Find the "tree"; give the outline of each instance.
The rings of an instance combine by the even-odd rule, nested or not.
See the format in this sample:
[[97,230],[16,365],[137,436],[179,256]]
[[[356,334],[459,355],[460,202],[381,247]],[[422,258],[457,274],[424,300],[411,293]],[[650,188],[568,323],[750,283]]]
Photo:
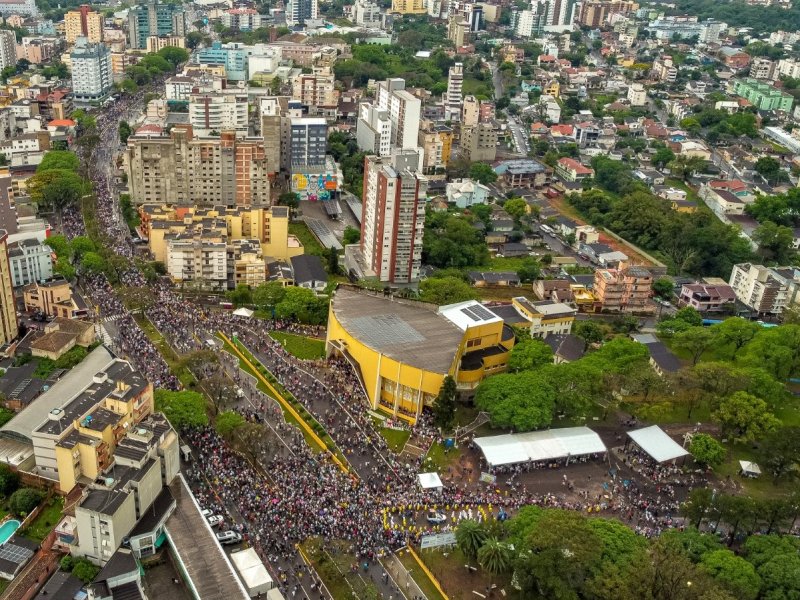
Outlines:
[[74,565],[72,569],[72,574],[83,582],[85,583],[89,583],[93,581],[100,571],[100,567],[96,566],[87,559],[83,558],[80,558],[74,561]]
[[226,298],[237,307],[254,303],[253,302],[253,297],[251,288],[245,284],[238,284],[235,289],[226,292]]
[[420,299],[426,302],[430,302],[439,305],[445,305],[473,299],[476,297],[476,293],[467,283],[460,279],[452,276],[448,276],[443,278],[431,277],[424,280],[420,283]]
[[70,253],[70,247],[69,242],[63,234],[59,234],[48,237],[44,240],[44,244],[51,247],[58,257],[69,257]]
[[172,46],[167,46],[158,51],[158,55],[168,61],[172,66],[174,68],[180,64],[189,60],[189,53],[183,48]]
[[760,438],[777,428],[781,424],[769,409],[765,401],[746,392],[739,391],[720,401],[719,408],[711,414],[712,418],[721,425],[723,432],[727,435],[733,436],[734,440],[741,442],[749,442]]
[[339,259],[339,253],[337,248],[332,247],[325,250],[326,259],[327,265],[327,271],[332,275],[336,275],[340,272]]
[[311,289],[294,286],[286,288],[285,294],[279,303],[275,306],[275,313],[278,318],[285,319],[295,319],[303,323],[314,324],[321,324],[326,322],[328,311],[328,304],[326,300],[318,297]]
[[522,198],[512,198],[503,203],[503,209],[518,223],[523,216],[527,213],[527,202]]
[[727,318],[721,323],[712,328],[716,330],[720,343],[729,344],[733,346],[732,358],[735,358],[741,348],[751,341],[761,329],[758,324],[739,317]]
[[483,526],[474,520],[467,519],[460,522],[455,531],[456,541],[460,549],[467,558],[474,560],[478,557],[478,552],[487,539],[487,534]]
[[44,494],[37,489],[25,487],[18,489],[10,495],[8,506],[13,513],[19,516],[25,516],[35,509],[44,498]]
[[600,539],[603,552],[601,560],[611,562],[618,565],[628,564],[639,551],[647,548],[647,541],[633,531],[629,527],[614,519],[598,518],[590,518],[587,522],[593,533]]
[[779,600],[797,598],[800,591],[800,556],[796,552],[792,554],[781,554],[776,556],[757,570],[763,581],[764,598],[770,600],[774,599]]
[[216,416],[215,427],[220,436],[229,441],[231,440],[235,431],[244,425],[246,421],[242,415],[234,411],[225,411]]
[[589,345],[602,342],[605,337],[605,331],[601,325],[593,321],[577,321],[573,327],[573,334],[584,341],[585,347]]
[[269,431],[265,425],[258,423],[246,422],[235,431],[233,445],[236,450],[245,455],[252,464],[256,464],[260,460],[272,453],[272,439],[269,435]]
[[508,572],[512,564],[512,551],[508,544],[500,541],[497,538],[493,537],[488,539],[482,544],[477,553],[477,559],[482,568],[493,576],[496,576]]
[[661,168],[675,160],[675,154],[669,147],[663,147],[658,149],[652,157],[651,162],[655,165]]
[[104,257],[98,253],[91,251],[92,252],[87,252],[81,257],[80,262],[81,270],[86,273],[91,274],[97,274],[109,271],[108,270],[108,263]]
[[83,255],[90,252],[96,252],[97,250],[96,246],[92,240],[85,236],[77,236],[69,243],[72,258],[77,261],[80,261]]
[[535,371],[527,371],[516,374],[500,374],[483,380],[478,386],[475,399],[476,406],[488,412],[494,427],[510,427],[517,431],[528,431],[547,426],[552,422],[555,404],[556,392],[541,374]]
[[54,169],[38,172],[27,181],[27,189],[31,199],[39,206],[47,209],[59,211],[66,207],[76,203],[80,199],[86,188],[86,184],[74,170]]
[[754,230],[752,234],[752,239],[758,246],[758,252],[765,260],[774,262],[780,264],[785,264],[792,261],[797,254],[793,247],[794,235],[792,228],[782,225],[777,225],[770,221],[765,221]]
[[677,333],[674,337],[674,343],[675,347],[682,349],[689,353],[693,366],[696,365],[702,354],[712,346],[716,341],[716,331],[700,326],[702,327],[691,327],[684,331]]
[[222,408],[235,400],[236,396],[235,389],[231,381],[223,371],[217,370],[208,377],[202,378],[202,386],[207,394],[215,413],[219,413]]
[[74,280],[76,275],[76,270],[68,260],[66,257],[59,257],[56,262],[54,266],[54,273],[63,277],[65,280],[70,281]]
[[286,288],[279,282],[269,282],[260,285],[253,290],[252,295],[252,300],[255,305],[264,310],[269,309],[274,310],[277,305],[283,300],[286,294]]
[[432,408],[434,415],[434,423],[444,431],[449,430],[454,420],[455,410],[455,404],[457,393],[457,388],[455,380],[448,374],[444,379],[438,394],[433,403]]
[[534,369],[553,363],[553,353],[551,347],[546,343],[538,339],[528,339],[516,344],[512,349],[508,364],[508,368],[510,372],[515,372]]
[[659,539],[677,549],[694,563],[699,562],[702,556],[707,553],[717,550],[724,549],[718,537],[709,533],[702,533],[696,528],[691,526],[682,530],[676,529],[669,529],[662,532]]
[[354,227],[347,225],[344,230],[342,244],[345,245],[355,244],[359,243],[361,236],[360,230]]
[[727,452],[724,446],[718,441],[710,435],[702,433],[695,433],[689,446],[689,450],[696,462],[711,468],[719,466],[725,459]]
[[757,172],[769,182],[771,181],[775,181],[781,176],[778,174],[782,172],[782,170],[780,162],[771,156],[761,156],[756,162],[754,167]]
[[775,483],[782,478],[795,478],[798,474],[797,465],[800,465],[800,427],[796,426],[779,428],[763,439],[761,447],[762,458],[759,462],[772,474]]
[[703,569],[711,575],[724,587],[734,594],[738,599],[747,600],[755,600],[759,593],[761,586],[761,579],[752,564],[737,556],[732,551],[725,549],[720,549],[705,554],[701,559],[700,564]]
[[128,139],[132,133],[132,129],[127,121],[122,120],[119,124],[118,131],[119,133],[120,143],[124,145],[126,144]]
[[490,164],[479,162],[471,164],[469,171],[469,178],[476,180],[485,185],[493,183],[497,180],[497,176]]
[[662,277],[653,282],[652,288],[655,295],[661,298],[669,300],[673,297],[674,283],[670,278]]
[[285,192],[280,194],[278,200],[278,204],[282,206],[286,206],[290,208],[295,209],[299,207],[300,202],[299,195],[294,192]]
[[528,257],[523,260],[517,269],[516,273],[522,283],[527,283],[532,282],[539,278],[541,274],[541,266],[538,260],[532,257]]
[[203,395],[197,392],[189,391],[172,391],[158,388],[155,392],[155,408],[166,415],[173,427],[177,430],[181,430],[194,427],[202,427],[208,425],[208,417],[206,409],[206,401]]
[[696,172],[705,167],[706,160],[698,156],[692,156],[680,155],[667,165],[673,173],[685,180],[687,180]]
[[77,171],[80,166],[80,161],[77,155],[71,151],[51,150],[46,152],[36,169],[37,174],[52,170],[58,170]]
[[10,469],[10,467],[6,464],[0,464],[0,496],[7,497],[13,493],[19,487],[20,478],[18,474]]

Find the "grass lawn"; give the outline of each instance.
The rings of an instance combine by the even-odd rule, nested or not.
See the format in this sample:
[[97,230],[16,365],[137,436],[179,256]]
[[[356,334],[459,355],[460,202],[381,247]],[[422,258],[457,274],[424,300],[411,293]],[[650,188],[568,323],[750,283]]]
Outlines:
[[192,389],[196,383],[196,379],[192,373],[185,367],[180,364],[180,357],[173,349],[167,341],[149,320],[142,314],[140,313],[133,316],[140,327],[150,340],[159,350],[162,356],[172,371],[184,387]]
[[274,339],[282,344],[289,353],[300,359],[313,360],[324,358],[325,354],[325,342],[321,340],[282,332],[273,331],[269,335]]
[[64,501],[63,497],[58,496],[51,499],[50,504],[46,506],[33,522],[25,529],[24,534],[26,538],[40,542],[46,537],[55,526],[60,518],[63,508]]
[[490,258],[488,268],[477,269],[477,270],[492,271],[516,271],[523,264],[526,259],[532,257],[493,257],[495,258]]
[[440,472],[446,471],[448,466],[454,463],[458,458],[460,454],[460,450],[456,448],[446,449],[443,444],[437,442],[432,444],[426,457],[424,465],[424,469]]
[[669,178],[665,180],[665,185],[671,186],[675,188],[681,189],[687,193],[687,200],[694,202],[696,204],[701,204],[699,197],[693,189],[687,185],[682,180],[675,178]]
[[448,550],[430,550],[418,551],[418,555],[440,583],[451,600],[472,600],[479,597],[473,594],[473,590],[485,595],[486,588],[492,583],[498,585],[492,597],[516,599],[520,598],[519,592],[510,586],[510,577],[508,576],[498,578],[493,581],[491,577],[480,568],[476,571],[467,573],[464,565],[469,564],[477,567],[475,561],[468,560],[459,549],[456,547]]
[[304,222],[300,221],[298,222],[290,223],[288,227],[288,233],[298,238],[303,245],[305,253],[320,256],[324,255],[324,249],[317,239]]
[[[400,561],[409,572],[412,578],[417,584],[428,600],[444,600],[444,598],[431,580],[421,568],[412,555],[407,551],[401,551],[396,554]],[[449,597],[454,598],[454,596]]]
[[463,93],[466,95],[482,95],[490,99],[493,98],[494,90],[493,83],[491,80],[485,81],[480,80],[469,77],[465,77],[463,81]]
[[398,430],[384,427],[380,427],[379,431],[386,441],[390,449],[394,452],[398,454],[402,452],[411,434],[411,432],[407,430]]
[[16,413],[12,410],[0,407],[0,426],[4,425],[10,421],[14,417]]

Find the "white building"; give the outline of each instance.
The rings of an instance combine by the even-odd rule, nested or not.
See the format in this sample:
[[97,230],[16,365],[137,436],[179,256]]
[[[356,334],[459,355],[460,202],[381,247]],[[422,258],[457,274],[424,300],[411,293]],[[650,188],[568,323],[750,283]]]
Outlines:
[[381,28],[382,12],[380,7],[374,2],[370,0],[356,0],[353,9],[353,19],[358,26],[369,28]]
[[368,102],[362,102],[359,106],[359,116],[357,124],[356,138],[359,148],[363,151],[373,153],[383,157],[389,156],[391,152],[392,128],[388,110],[378,108]]
[[194,282],[206,289],[227,290],[227,248],[225,242],[214,239],[203,239],[199,236],[194,238],[176,239],[170,240],[167,245],[167,272],[177,282]]
[[244,93],[208,93],[190,95],[188,110],[189,110],[189,121],[197,135],[207,135],[210,131],[235,130],[240,137],[246,135],[248,130],[248,96]]
[[15,32],[11,30],[0,30],[0,69],[16,65],[17,61],[16,44],[16,39]]
[[77,38],[74,48],[70,54],[73,95],[74,100],[80,102],[91,102],[100,100],[106,97],[113,87],[113,80],[111,64],[111,54],[108,47],[102,43],[89,43],[85,37]]
[[301,26],[305,25],[306,21],[319,19],[318,4],[318,0],[289,0],[286,9],[286,22],[289,27]]
[[35,239],[27,239],[8,245],[8,254],[13,286],[17,287],[47,280],[53,277],[52,249]]
[[633,83],[628,87],[627,97],[632,107],[640,107],[646,105],[647,98],[647,94],[643,84],[639,83]]
[[777,76],[783,76],[793,78],[800,78],[800,61],[791,58],[789,59],[781,59],[777,65]]
[[19,15],[34,16],[38,15],[38,11],[36,7],[35,0],[28,0],[16,1],[13,0],[0,2],[0,15]]
[[789,292],[790,283],[774,269],[760,265],[748,263],[734,265],[730,278],[729,284],[733,289],[738,300],[759,314],[780,314],[787,303]]
[[463,101],[463,96],[462,92],[464,75],[463,74],[463,63],[457,63],[449,68],[448,80],[448,84],[444,99],[445,113],[445,120],[458,121],[461,117]]
[[221,21],[224,26],[230,28],[234,28],[243,31],[251,31],[266,26],[269,22],[268,17],[260,15],[255,9],[247,8],[234,8],[226,11],[222,14]]
[[524,10],[517,13],[517,21],[515,31],[517,37],[524,38],[530,38],[534,31],[534,26],[538,19],[538,15],[532,10]]
[[456,179],[446,184],[446,195],[448,203],[455,204],[458,208],[465,209],[477,204],[486,204],[490,194],[489,188],[477,181],[466,178],[464,179]]
[[[357,139],[362,150],[375,152],[382,156],[387,156],[394,149],[416,149],[418,145],[418,134],[420,127],[421,104],[420,100],[405,90],[405,80],[397,78],[379,82],[376,86],[376,101],[372,103],[365,102],[360,105],[357,127]],[[385,141],[387,117],[389,122],[389,131],[390,147],[386,148]]]

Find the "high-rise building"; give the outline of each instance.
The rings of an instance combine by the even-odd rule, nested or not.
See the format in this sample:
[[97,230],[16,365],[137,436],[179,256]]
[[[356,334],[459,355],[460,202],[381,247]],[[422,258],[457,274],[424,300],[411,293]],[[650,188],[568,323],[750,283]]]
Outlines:
[[646,313],[654,311],[654,306],[650,299],[652,291],[653,276],[647,269],[638,266],[626,267],[621,263],[618,269],[596,269],[594,279],[593,293],[605,312],[623,312]]
[[579,21],[580,25],[587,27],[595,28],[599,27],[605,23],[612,14],[626,14],[634,12],[639,9],[639,5],[635,2],[627,0],[584,0],[581,5],[580,10]]
[[27,238],[11,244],[8,251],[13,285],[17,288],[34,282],[47,280],[53,277],[52,249],[33,238]]
[[560,32],[571,31],[575,22],[578,4],[578,0],[545,0],[538,3],[537,13],[545,15],[544,31],[548,32]]
[[463,104],[461,120],[462,126],[469,127],[477,125],[480,118],[480,103],[473,95],[469,95],[463,98]]
[[463,102],[462,92],[464,75],[462,63],[457,63],[450,67],[448,77],[448,84],[444,100],[445,114],[445,120],[455,121],[459,121],[461,117]]
[[376,156],[366,156],[365,160],[360,250],[366,265],[381,282],[401,284],[413,283],[419,279],[425,216],[425,196],[428,181],[418,172],[419,154],[414,150],[396,152],[390,159]]
[[13,291],[13,284],[7,242],[8,238],[8,234],[6,230],[0,230],[0,343],[7,344],[16,338],[18,334],[18,326],[16,306]]
[[39,14],[36,6],[35,0],[6,0],[1,2],[0,3],[0,15],[22,15],[35,16]]
[[338,103],[338,92],[335,88],[335,77],[332,69],[328,67],[315,67],[310,74],[299,74],[292,81],[292,90],[293,98],[309,108],[309,113],[315,115],[330,113],[334,113]]
[[[421,114],[421,101],[405,90],[405,79],[395,78],[377,83],[376,89],[376,99],[374,103],[363,102],[360,106],[357,127],[357,139],[362,150],[377,153],[382,156],[387,156],[393,148],[405,149],[416,148]],[[387,148],[385,141],[387,133],[386,119],[390,124],[388,133],[390,146]]]
[[365,152],[377,154],[379,156],[389,156],[391,151],[391,139],[392,126],[389,116],[388,110],[379,108],[368,102],[362,102],[359,106],[359,114],[356,137],[359,148]]
[[161,4],[154,1],[144,5],[140,5],[129,9],[128,18],[128,42],[130,47],[136,49],[145,49],[148,37],[169,35],[186,36],[185,14],[183,7],[179,4]]
[[405,14],[424,14],[428,11],[425,5],[425,0],[392,0],[392,7],[391,11],[394,13]]
[[276,171],[270,168],[276,165],[267,158],[279,156],[276,147],[267,152],[263,139],[252,137],[237,139],[235,131],[225,130],[215,137],[195,137],[191,125],[175,125],[167,135],[159,127],[152,131],[146,127],[136,132],[128,139],[126,164],[130,194],[136,204],[169,202],[210,206],[268,205],[270,201],[270,180]]
[[103,15],[91,9],[90,5],[81,5],[78,9],[67,12],[64,17],[65,25],[65,36],[68,43],[75,43],[76,39],[80,37],[86,37],[90,43],[98,43],[103,41]]
[[289,27],[304,26],[307,20],[315,20],[319,18],[318,5],[318,0],[289,0],[286,9],[286,22]]
[[7,67],[16,65],[17,60],[16,47],[16,37],[14,31],[8,30],[0,30],[0,70],[1,70]]
[[461,150],[464,157],[473,162],[481,161],[486,162],[494,161],[496,157],[497,135],[492,125],[489,123],[482,122],[475,126],[469,127],[462,127],[461,138]]
[[73,95],[73,100],[80,102],[91,102],[104,99],[113,88],[113,79],[111,61],[111,54],[109,48],[104,43],[91,43],[85,38],[81,37],[76,40],[73,50],[70,54]]
[[356,0],[353,9],[353,17],[356,24],[363,27],[372,28],[380,28],[382,20],[382,12],[380,6],[371,0]]
[[224,130],[235,130],[239,137],[246,137],[248,130],[248,101],[247,94],[235,89],[230,92],[216,92],[196,94],[191,94],[188,107],[189,113],[189,122],[197,135],[208,135],[213,131],[220,132]]
[[324,167],[327,148],[327,123],[324,118],[306,117],[290,117],[289,142],[288,146],[289,152],[289,165],[292,172],[314,168]]
[[469,40],[470,24],[461,13],[451,14],[448,20],[448,38],[454,45],[457,49],[465,46]]

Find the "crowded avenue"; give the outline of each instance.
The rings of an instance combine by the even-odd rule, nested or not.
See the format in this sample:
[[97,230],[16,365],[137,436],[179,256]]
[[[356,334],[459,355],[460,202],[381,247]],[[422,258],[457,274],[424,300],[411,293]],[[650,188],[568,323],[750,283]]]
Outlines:
[[[344,540],[358,570],[377,586],[384,598],[414,597],[412,593],[401,591],[377,560],[429,532],[449,530],[462,518],[493,519],[531,503],[617,516],[643,535],[653,536],[664,528],[682,526],[676,509],[692,487],[706,483],[700,474],[688,478],[675,471],[644,465],[634,453],[614,452],[550,474],[553,466],[532,464],[497,469],[495,486],[479,482],[479,464],[463,465],[441,475],[445,486],[441,492],[424,491],[417,483],[417,475],[425,470],[422,457],[392,453],[366,410],[364,391],[348,363],[340,359],[301,362],[268,335],[269,329],[299,326],[272,320],[244,319],[228,311],[197,305],[183,298],[164,279],[149,284],[134,263],[135,247],[119,209],[111,171],[118,145],[118,122],[140,112],[144,91],[123,98],[96,116],[101,139],[85,158],[92,183],[98,224],[118,255],[129,263],[120,277],[122,286],[149,289],[151,296],[143,312],[179,355],[209,349],[209,339],[218,341],[213,347],[232,385],[242,390],[231,406],[249,421],[263,424],[266,439],[255,462],[232,449],[211,427],[183,432],[184,441],[191,445],[194,459],[182,468],[201,505],[218,513],[256,549],[287,597],[313,600],[331,597],[297,551],[297,544],[314,535],[331,542]],[[180,382],[103,275],[83,278],[83,289],[97,310],[98,321],[106,324],[113,350],[129,360],[159,388],[180,390]],[[323,426],[346,461],[341,469],[328,453],[314,454],[297,428],[287,423],[279,406],[219,343],[218,333],[239,341]],[[69,239],[86,233],[79,207],[70,207],[63,216],[63,232]],[[425,415],[411,432],[418,445],[431,444],[439,434]],[[430,526],[424,517],[428,507],[436,507],[446,515],[446,522]],[[548,467],[549,484],[531,485],[540,469]],[[584,466],[605,477],[578,474]],[[471,447],[469,435],[459,443]]]

